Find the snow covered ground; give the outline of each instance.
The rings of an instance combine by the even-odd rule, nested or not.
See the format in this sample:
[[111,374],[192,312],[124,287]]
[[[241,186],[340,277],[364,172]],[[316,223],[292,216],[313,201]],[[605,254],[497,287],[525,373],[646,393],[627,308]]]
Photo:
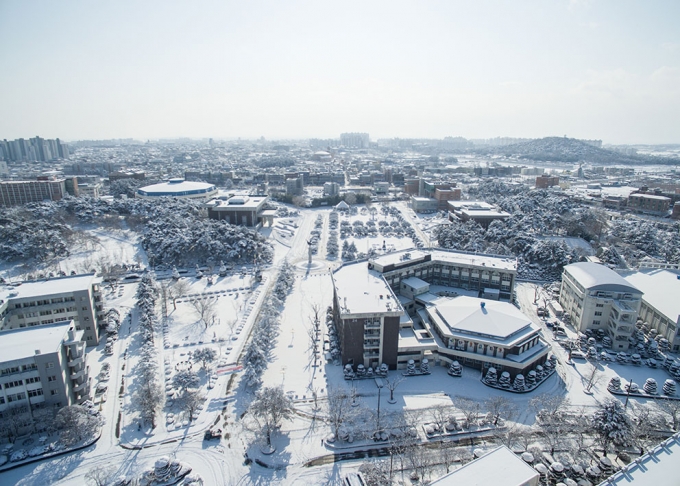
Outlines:
[[[589,371],[586,361],[568,365],[566,351],[554,343],[554,351],[559,360],[558,371],[537,389],[525,394],[511,394],[482,385],[479,371],[465,367],[461,378],[450,377],[443,367],[433,367],[431,375],[407,377],[395,390],[395,403],[388,403],[389,391],[377,388],[375,380],[344,381],[341,366],[326,361],[322,338],[314,344],[308,336],[315,310],[319,310],[324,337],[326,308],[332,304],[333,292],[330,273],[341,261],[326,259],[325,246],[329,229],[329,209],[309,209],[286,221],[290,234],[281,240],[278,229],[266,229],[274,246],[274,263],[263,271],[263,281],[255,284],[252,275],[231,274],[208,285],[206,278],[184,277],[191,287],[174,305],[168,300],[167,328],[160,327],[156,341],[159,354],[159,374],[168,384],[177,370],[190,365],[189,351],[208,346],[218,351],[218,360],[202,371],[198,363],[191,364],[199,373],[206,402],[192,423],[172,405],[165,405],[157,429],[139,428],[137,410],[133,394],[140,341],[134,306],[136,283],[105,288],[106,305],[132,317],[123,321],[112,357],[103,354],[103,344],[90,352],[91,375],[95,377],[104,361],[112,366],[103,412],[107,420],[101,439],[88,449],[0,474],[0,484],[49,484],[82,485],[90,468],[109,466],[119,475],[135,475],[148,468],[158,456],[169,455],[187,463],[211,485],[262,484],[338,484],[346,472],[358,469],[360,461],[335,462],[322,459],[340,448],[365,449],[376,445],[365,441],[330,445],[324,441],[332,431],[323,419],[329,388],[356,389],[365,430],[373,427],[379,401],[383,417],[404,409],[413,411],[424,422],[430,419],[428,410],[437,404],[455,407],[458,396],[481,402],[493,396],[509,396],[521,412],[514,420],[530,427],[536,420],[528,401],[542,393],[568,396],[574,409],[592,410],[610,394],[605,390],[610,378],[616,374],[625,384],[630,378],[641,386],[647,377],[655,377],[660,386],[667,377],[666,371],[608,363],[599,365],[602,379],[591,394],[584,393],[583,378]],[[263,386],[280,386],[294,401],[297,413],[272,437],[276,452],[265,456],[254,441],[256,436],[246,410],[255,393],[240,381],[240,373],[219,375],[214,388],[208,388],[209,376],[236,363],[247,340],[261,304],[284,258],[294,267],[294,285],[281,313],[279,334],[269,364],[263,376]],[[102,252],[138,261],[138,243],[129,233],[97,234],[102,249],[74,254],[69,264],[75,267]],[[526,315],[543,327],[546,338],[552,342],[551,335],[534,310],[534,285],[521,283],[517,287],[519,303]],[[413,246],[410,237],[354,238],[359,252],[383,243],[397,250]],[[319,214],[324,219],[319,248],[310,266],[307,262],[307,243]],[[215,321],[204,324],[191,302],[206,297],[216,305]],[[220,441],[203,441],[202,433],[214,424],[222,428],[223,436]],[[244,464],[245,454],[275,468]],[[372,216],[360,213],[345,219],[367,222]],[[315,457],[323,465],[304,467]],[[390,377],[400,376],[401,372],[390,371]],[[167,388],[168,399],[172,399],[172,387]],[[630,398],[642,404],[646,399]]]

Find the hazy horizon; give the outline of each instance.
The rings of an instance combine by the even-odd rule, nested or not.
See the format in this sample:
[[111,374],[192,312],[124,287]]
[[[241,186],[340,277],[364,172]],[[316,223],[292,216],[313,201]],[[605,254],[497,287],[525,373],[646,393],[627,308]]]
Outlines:
[[168,1],[93,3],[81,1],[28,2],[0,1],[0,93],[0,138],[57,137],[66,140],[133,138],[138,140],[185,137],[194,138],[255,139],[337,138],[341,132],[368,132],[372,138],[442,138],[450,135],[471,138],[568,136],[583,139],[601,139],[608,144],[680,144],[680,28],[680,3],[671,1],[642,2],[603,0],[436,2],[377,1],[373,2],[184,2]]

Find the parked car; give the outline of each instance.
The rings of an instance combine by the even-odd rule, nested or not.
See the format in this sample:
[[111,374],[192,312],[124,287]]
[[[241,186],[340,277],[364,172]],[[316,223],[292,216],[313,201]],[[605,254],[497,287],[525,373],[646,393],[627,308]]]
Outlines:
[[11,454],[10,459],[11,462],[18,462],[24,460],[28,455],[27,451],[23,449],[22,449],[15,451]]
[[204,440],[219,440],[223,431],[219,428],[211,428],[213,429],[206,430],[204,434]]

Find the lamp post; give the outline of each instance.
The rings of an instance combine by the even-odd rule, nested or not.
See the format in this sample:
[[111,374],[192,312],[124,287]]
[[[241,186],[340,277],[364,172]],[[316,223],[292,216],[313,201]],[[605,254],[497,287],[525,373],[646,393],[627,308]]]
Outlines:
[[624,410],[628,409],[627,408],[628,403],[630,394],[631,386],[633,382],[631,377],[629,383],[626,398],[624,405]]
[[376,385],[378,389],[378,397],[377,418],[377,425],[376,436],[380,439],[381,432],[380,423],[380,414],[381,396],[381,392],[383,385],[376,381]]

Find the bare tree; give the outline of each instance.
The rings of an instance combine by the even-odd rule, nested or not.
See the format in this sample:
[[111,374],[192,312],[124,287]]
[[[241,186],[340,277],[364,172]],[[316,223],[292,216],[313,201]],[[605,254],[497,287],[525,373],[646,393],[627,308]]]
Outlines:
[[2,417],[0,420],[0,436],[7,437],[10,441],[17,437],[23,427],[31,424],[32,420],[29,408],[25,405],[16,405],[9,407],[2,412]]
[[214,318],[216,314],[216,300],[211,299],[207,296],[203,296],[191,301],[192,306],[207,329],[210,324]]
[[535,410],[536,415],[540,417],[547,416],[551,418],[555,418],[561,416],[569,406],[570,402],[566,395],[544,393],[532,398],[529,402],[529,406]]
[[85,479],[92,484],[96,486],[104,486],[108,485],[113,478],[115,472],[115,468],[111,466],[105,466],[102,465],[91,468],[85,475]]
[[205,400],[205,396],[197,389],[185,389],[183,393],[179,396],[178,403],[180,408],[187,413],[190,419],[193,419],[194,414],[199,407]]
[[444,466],[447,474],[450,472],[450,468],[452,463],[456,461],[457,457],[456,450],[456,444],[450,440],[441,440],[439,443],[439,447],[440,459]]
[[526,452],[534,441],[535,437],[535,429],[530,426],[525,426],[517,429],[517,437],[515,442],[522,446]]
[[652,410],[649,406],[641,405],[633,405],[631,414],[632,430],[631,436],[632,444],[639,449],[641,456],[650,447],[658,443],[660,438],[659,432],[663,427],[663,418],[657,413]]
[[367,486],[388,486],[392,484],[391,473],[386,461],[373,459],[362,463],[359,469]]
[[430,414],[440,433],[444,433],[446,426],[449,421],[449,417],[453,416],[453,408],[449,405],[442,405],[444,404],[434,406],[429,409]]
[[491,417],[492,422],[494,426],[498,425],[499,421],[503,419],[503,421],[512,419],[516,412],[516,408],[513,401],[506,397],[498,395],[488,398],[485,402],[485,406]]
[[395,402],[394,396],[394,392],[400,383],[401,383],[406,379],[402,376],[398,376],[391,379],[387,378],[384,378],[385,386],[390,392],[390,397],[388,401],[391,403]]
[[546,442],[550,449],[550,453],[554,454],[556,449],[562,443],[563,437],[567,430],[567,425],[564,421],[557,417],[547,416],[540,424],[539,433],[542,439]]
[[328,392],[327,409],[327,415],[329,424],[335,437],[339,438],[339,431],[342,426],[352,422],[356,415],[355,409],[352,405],[352,398],[350,393],[344,388],[333,388],[329,387]]
[[474,400],[468,398],[462,397],[457,397],[454,399],[454,403],[457,409],[461,411],[465,417],[466,427],[468,428],[475,424],[478,418],[480,410],[480,404]]
[[603,376],[601,372],[598,368],[596,364],[591,364],[587,371],[583,376],[585,391],[589,393],[591,392],[592,388],[602,382]]
[[673,430],[677,432],[680,421],[680,400],[657,400],[656,402],[660,410],[666,414],[670,416],[671,421]]
[[412,480],[420,480],[425,483],[425,477],[428,473],[430,468],[434,463],[432,455],[430,451],[424,447],[419,445],[415,445],[406,449],[406,456],[408,464],[412,470],[411,477]]
[[568,424],[571,438],[572,436],[573,449],[572,454],[575,458],[584,457],[589,455],[589,449],[588,445],[592,435],[592,429],[588,412],[582,407],[581,409],[577,410],[572,419]]
[[88,409],[80,405],[66,406],[58,411],[54,425],[60,430],[60,439],[67,445],[72,445],[82,440],[92,438],[101,424],[101,418],[90,414]]
[[179,279],[172,284],[167,287],[167,295],[171,300],[173,304],[173,309],[176,310],[177,308],[177,301],[186,295],[189,291],[190,287],[189,283],[184,279]]
[[292,401],[283,391],[282,387],[267,387],[259,391],[255,399],[251,404],[249,408],[250,413],[256,418],[261,425],[263,433],[265,434],[266,443],[271,449],[271,437],[274,431],[280,427],[282,421],[291,417],[294,411]]

